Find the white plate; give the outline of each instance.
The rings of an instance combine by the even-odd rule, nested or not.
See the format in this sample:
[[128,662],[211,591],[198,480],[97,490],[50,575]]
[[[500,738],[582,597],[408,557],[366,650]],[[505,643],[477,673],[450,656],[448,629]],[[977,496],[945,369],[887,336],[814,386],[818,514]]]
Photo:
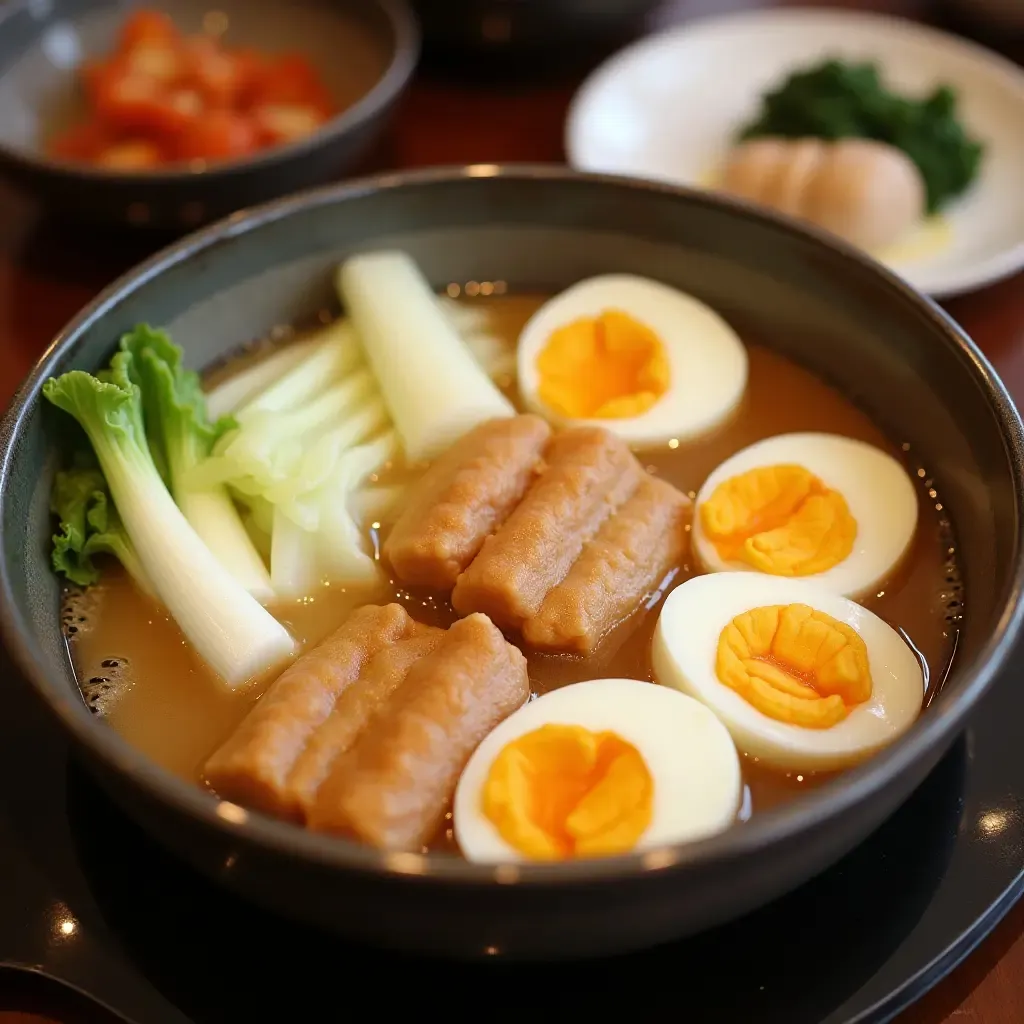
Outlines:
[[1024,70],[974,44],[904,20],[835,10],[773,9],[702,19],[642,40],[610,59],[586,80],[572,103],[566,129],[566,147],[570,163],[577,168],[705,187],[737,128],[756,115],[761,94],[796,69],[832,57],[877,60],[884,81],[896,90],[919,94],[946,82],[958,92],[958,112],[970,134],[986,144],[980,175],[967,194],[943,212],[950,230],[942,245],[903,246],[903,252],[880,257],[919,290],[939,297],[964,292],[1006,276],[1024,266]]

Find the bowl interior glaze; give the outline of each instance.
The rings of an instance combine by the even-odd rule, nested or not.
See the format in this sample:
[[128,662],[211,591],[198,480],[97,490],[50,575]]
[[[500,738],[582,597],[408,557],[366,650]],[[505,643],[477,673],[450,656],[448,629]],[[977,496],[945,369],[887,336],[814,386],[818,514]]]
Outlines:
[[[308,193],[214,226],[166,250],[105,292],[60,335],[16,397],[5,421],[0,465],[1,593],[5,641],[33,685],[90,757],[146,788],[153,797],[219,830],[237,827],[217,818],[215,800],[151,764],[88,711],[76,687],[58,617],[59,584],[49,567],[48,491],[57,460],[59,416],[39,399],[45,378],[72,368],[96,369],[107,360],[119,335],[141,320],[168,327],[195,368],[207,365],[276,325],[307,320],[322,308],[338,308],[331,281],[339,259],[366,248],[397,247],[410,252],[438,288],[452,281],[503,280],[513,290],[556,291],[587,275],[621,271],[647,275],[693,293],[733,322],[838,386],[877,421],[935,481],[954,525],[967,602],[954,669],[940,696],[903,740],[839,781],[718,837],[670,852],[660,867],[742,856],[798,835],[879,794],[897,776],[946,748],[1003,660],[1020,625],[1022,428],[1012,404],[992,370],[955,324],[932,304],[858,253],[746,206],[698,193],[548,168],[501,169],[489,166],[381,178]],[[394,867],[387,857],[346,842],[314,836],[255,815],[236,830],[265,847],[323,864],[387,874]],[[540,884],[626,875],[653,867],[638,856],[554,867],[530,866],[522,875]],[[415,871],[457,882],[490,882],[494,869],[432,854]]]

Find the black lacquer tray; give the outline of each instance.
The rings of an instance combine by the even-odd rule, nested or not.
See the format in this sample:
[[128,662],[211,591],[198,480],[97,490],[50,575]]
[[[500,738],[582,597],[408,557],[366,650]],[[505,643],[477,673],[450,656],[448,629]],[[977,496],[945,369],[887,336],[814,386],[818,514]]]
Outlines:
[[[134,1024],[168,1024],[335,1019],[371,1000],[374,1011],[437,1008],[452,1021],[474,1017],[548,1019],[548,1014],[600,1015],[602,1011],[676,1008],[692,1024],[846,1024],[888,1021],[964,958],[1013,904],[1024,883],[1024,763],[1015,725],[1024,718],[1024,648],[975,714],[971,727],[910,801],[866,843],[834,868],[788,897],[726,928],[646,953],[576,965],[451,964],[359,948],[251,908],[185,868],[155,845],[106,798],[71,756],[5,658],[0,671],[0,961],[35,972],[26,977],[10,971],[0,972],[0,994],[45,985],[45,975],[84,992]],[[79,1008],[65,1019],[94,1019]]]

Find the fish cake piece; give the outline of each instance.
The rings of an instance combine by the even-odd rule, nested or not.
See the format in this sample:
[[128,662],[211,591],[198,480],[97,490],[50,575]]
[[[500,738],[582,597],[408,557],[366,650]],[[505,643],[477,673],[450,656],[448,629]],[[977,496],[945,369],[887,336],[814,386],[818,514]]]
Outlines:
[[529,699],[526,659],[520,651],[505,641],[501,633],[485,615],[475,614],[456,622],[433,652],[419,660],[352,747],[337,762],[318,792],[308,820],[311,829],[354,835],[377,848],[398,851],[419,850],[438,830],[460,775],[474,749],[493,728]]
[[543,449],[552,432],[546,422],[534,414],[491,420],[473,429],[433,462],[406,500],[405,508],[384,544],[383,552],[401,581],[450,591],[459,575],[478,553],[486,538],[502,524],[521,499],[541,467]]
[[681,560],[686,547],[686,526],[691,506],[690,499],[665,481],[647,476],[634,493],[602,526],[586,546],[564,580],[548,593],[538,614],[525,623],[522,634],[527,643],[541,651],[588,654],[613,627],[633,614],[647,596]]
[[788,140],[771,137],[762,137],[746,141],[732,148],[728,154],[721,175],[721,188],[732,195],[758,202],[762,201],[771,184],[779,178],[787,166],[790,149]]
[[452,595],[452,604],[458,613],[483,612],[502,628],[517,629],[538,613],[547,593],[566,576],[585,544],[614,510],[633,493],[645,473],[622,439],[601,428],[579,427],[554,435],[545,454],[546,468],[502,527],[485,541],[479,554],[459,577]]
[[901,149],[872,139],[846,138],[830,141],[810,138],[794,139],[764,137],[745,141],[732,149],[723,168],[721,189],[814,223],[869,251],[894,242],[925,215],[926,196],[924,183],[912,160]]
[[816,137],[791,141],[787,159],[783,160],[774,181],[764,199],[767,205],[791,216],[799,216],[802,208],[807,187],[819,173],[820,166],[826,155],[827,145]]
[[381,708],[389,696],[403,683],[414,664],[438,646],[445,634],[445,630],[413,622],[404,637],[370,658],[357,679],[341,692],[328,718],[313,733],[288,775],[286,786],[289,802],[301,808],[304,819],[308,814],[318,789],[336,760],[350,748],[376,712]]
[[926,193],[923,179],[910,157],[897,147],[870,139],[844,138],[829,145],[816,173],[806,186],[800,211],[802,217],[869,251],[894,243],[926,214]]
[[415,624],[402,605],[390,604],[386,606],[367,605],[357,610],[333,633],[314,648],[304,653],[276,679],[224,744],[207,761],[203,774],[206,781],[223,798],[263,812],[300,822],[302,814],[288,785],[289,775],[316,730],[326,721],[342,692],[358,679],[366,663],[381,651],[406,637]]

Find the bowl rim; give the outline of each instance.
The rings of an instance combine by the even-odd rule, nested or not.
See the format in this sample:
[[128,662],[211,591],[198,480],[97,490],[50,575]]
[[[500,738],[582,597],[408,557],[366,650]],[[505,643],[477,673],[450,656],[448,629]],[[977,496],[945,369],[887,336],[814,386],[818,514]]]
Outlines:
[[[351,105],[325,122],[312,133],[292,142],[268,147],[247,156],[212,163],[198,162],[139,171],[119,171],[53,156],[40,149],[28,149],[10,144],[0,135],[0,160],[28,171],[43,172],[58,177],[117,185],[171,186],[200,181],[219,181],[243,172],[267,169],[306,155],[370,121],[398,97],[411,79],[419,59],[422,41],[418,20],[408,0],[361,0],[365,5],[375,7],[386,17],[394,37],[394,44],[383,72],[370,88]],[[21,15],[33,5],[33,0],[16,0],[0,7],[0,33],[9,20]]]
[[[18,613],[9,561],[0,554],[0,635],[15,664],[76,743],[107,770],[129,778],[150,799],[223,834],[223,838],[342,871],[452,885],[567,886],[644,878],[717,862],[737,861],[799,834],[809,832],[877,794],[887,782],[935,749],[944,749],[962,729],[966,715],[1002,669],[1024,621],[1024,542],[1015,536],[1010,581],[996,625],[973,662],[959,666],[965,680],[951,699],[921,715],[904,737],[837,780],[779,808],[767,810],[749,822],[706,839],[610,858],[551,864],[479,864],[451,854],[389,853],[336,837],[313,833],[221,800],[165,770],[102,723],[64,681],[51,680],[33,653],[32,631]],[[444,186],[477,178],[567,185],[586,184],[625,194],[648,193],[761,223],[846,262],[854,273],[885,285],[891,296],[941,335],[985,394],[1001,432],[1014,489],[1018,518],[1024,520],[1024,422],[991,364],[952,317],[881,264],[835,237],[746,202],[699,190],[624,177],[578,171],[562,165],[480,164],[380,174],[300,192],[232,215],[175,242],[125,273],[101,292],[55,336],[12,399],[0,427],[0,523],[5,516],[12,475],[12,457],[30,411],[41,398],[42,383],[81,335],[124,297],[171,268],[218,247],[223,242],[303,212],[409,186]]]

